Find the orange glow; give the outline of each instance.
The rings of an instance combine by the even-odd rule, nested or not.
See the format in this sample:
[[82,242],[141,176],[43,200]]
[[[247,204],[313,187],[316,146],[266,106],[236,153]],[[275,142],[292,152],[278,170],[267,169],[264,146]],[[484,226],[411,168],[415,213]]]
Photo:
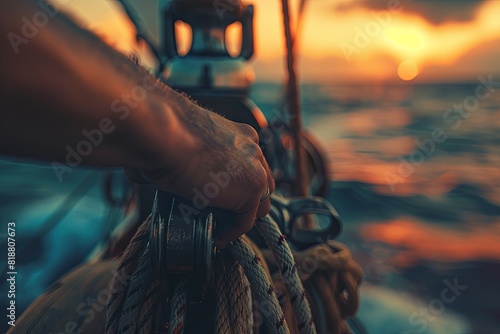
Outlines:
[[472,226],[467,230],[458,230],[451,228],[433,226],[409,219],[407,220],[396,220],[386,223],[369,224],[360,231],[362,238],[369,241],[380,241],[403,249],[394,260],[395,264],[402,266],[408,266],[413,264],[415,260],[420,259],[435,261],[465,261],[477,259],[500,259],[500,249],[498,245],[500,241],[500,222],[485,226]]
[[189,52],[192,42],[192,30],[190,26],[186,23],[181,21],[176,21],[174,26],[176,38],[178,42],[177,45],[177,51],[180,56],[184,56]]
[[385,34],[385,37],[397,47],[414,50],[418,50],[424,47],[423,39],[420,33],[415,29],[407,29],[406,31],[397,29],[388,29]]
[[241,51],[241,42],[242,26],[240,22],[235,22],[227,27],[225,34],[226,47],[228,52],[231,56],[235,57],[239,55]]
[[[302,81],[368,81],[407,80],[430,81],[463,78],[474,80],[480,72],[496,73],[500,71],[492,56],[488,63],[477,61],[482,56],[477,47],[491,43],[483,54],[494,47],[493,41],[500,40],[500,21],[496,15],[500,10],[500,1],[487,1],[480,3],[474,18],[469,21],[459,22],[445,22],[439,25],[433,25],[417,14],[404,10],[390,15],[388,24],[374,28],[374,11],[359,7],[340,13],[333,10],[330,2],[320,1],[308,1],[298,41],[301,63],[300,72]],[[283,77],[284,42],[280,1],[252,0],[247,2],[255,5],[255,22],[256,62],[257,78],[264,80],[278,80]],[[96,30],[112,44],[123,50],[136,48],[133,30],[116,2],[70,2],[64,6],[91,28]],[[296,19],[298,0],[292,0],[292,19]],[[360,44],[360,32],[372,31],[364,43]],[[341,45],[350,45],[352,52],[348,58],[342,50]],[[406,59],[411,59],[417,66],[417,71],[406,63]],[[469,57],[464,66],[461,62],[464,55]],[[131,0],[140,9],[139,0]],[[372,30],[367,30],[367,24],[371,24]],[[228,36],[234,32],[228,30]]]
[[403,80],[408,81],[412,80],[418,75],[419,71],[416,63],[410,60],[407,60],[400,63],[398,69],[398,73],[399,77]]

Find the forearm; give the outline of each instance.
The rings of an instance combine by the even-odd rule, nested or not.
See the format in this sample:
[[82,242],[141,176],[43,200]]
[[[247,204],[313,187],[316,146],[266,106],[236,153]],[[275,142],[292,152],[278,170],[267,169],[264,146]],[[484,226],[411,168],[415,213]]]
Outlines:
[[[25,38],[22,31],[23,16],[29,19],[41,9],[35,2],[24,1],[1,2],[1,36],[12,36],[1,40],[1,55],[0,104],[2,119],[0,126],[0,154],[18,155],[65,162],[69,150],[74,150],[80,155],[84,164],[108,166],[121,166],[150,169],[162,166],[175,155],[181,144],[186,146],[192,139],[181,128],[178,118],[181,109],[197,108],[188,101],[161,84],[126,58],[110,48],[93,35],[78,27],[61,14],[54,15],[32,38]],[[26,39],[27,43],[13,44],[14,34]],[[89,148],[83,141],[91,143],[91,153],[87,155]]]

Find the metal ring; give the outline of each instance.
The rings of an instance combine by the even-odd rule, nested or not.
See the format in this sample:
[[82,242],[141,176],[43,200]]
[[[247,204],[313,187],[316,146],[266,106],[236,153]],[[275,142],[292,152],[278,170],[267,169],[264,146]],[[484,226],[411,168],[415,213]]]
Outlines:
[[269,186],[267,186],[267,190],[265,194],[260,198],[260,202],[261,202],[267,199],[270,195],[270,190]]

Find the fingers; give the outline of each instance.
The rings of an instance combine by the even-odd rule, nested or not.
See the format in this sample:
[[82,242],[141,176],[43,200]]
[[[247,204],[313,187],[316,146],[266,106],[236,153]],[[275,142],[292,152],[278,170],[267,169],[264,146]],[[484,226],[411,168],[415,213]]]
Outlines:
[[266,187],[263,191],[264,191],[261,196],[261,200],[268,192],[268,196],[264,199],[259,201],[259,205],[256,213],[256,217],[259,218],[264,216],[268,214],[270,210],[271,206],[270,200],[271,196],[275,189],[275,183],[270,168],[264,158],[262,163],[264,168],[266,171],[267,182]]
[[[270,201],[271,194],[273,194],[275,189],[275,183],[273,175],[271,170],[261,150],[261,153],[259,158],[262,165],[266,173],[266,179],[267,181],[264,189],[261,195],[261,200],[260,200],[256,215],[258,219],[259,218],[264,216],[268,214],[271,206]],[[266,198],[262,198],[267,194],[268,195]]]
[[239,129],[245,138],[248,138],[253,142],[258,145],[259,143],[259,136],[256,130],[251,126],[247,124],[242,123],[238,123],[238,125]]
[[132,181],[139,184],[146,184],[151,182],[146,181],[138,169],[127,168],[123,168],[124,171],[127,177]]
[[233,213],[228,211],[217,209],[214,210],[214,216],[216,223],[215,232],[215,243],[218,248],[223,248],[236,239],[248,231],[254,226],[256,214],[256,205],[254,210],[244,213]]
[[243,145],[243,150],[245,153],[245,159],[252,157],[255,164],[255,168],[250,178],[255,185],[251,189],[247,189],[251,192],[246,204],[248,209],[243,211],[243,213],[231,213],[227,211],[219,211],[215,214],[217,223],[216,232],[216,244],[220,247],[224,247],[230,242],[236,239],[248,231],[254,226],[255,220],[268,214],[271,208],[270,195],[275,191],[275,182],[270,168],[258,144],[259,140],[257,132],[251,127],[242,123],[239,128],[246,139],[252,140]]
[[[263,167],[266,173],[266,180],[263,191],[259,192],[259,197],[249,206],[253,208],[243,213],[234,213],[223,210],[216,210],[214,213],[217,224],[215,231],[216,241],[216,245],[219,247],[224,247],[231,242],[250,230],[255,225],[255,220],[268,214],[271,206],[270,200],[270,196],[273,192],[275,188],[275,184],[270,169],[264,159],[262,168]],[[262,200],[260,199],[266,197]]]
[[[265,185],[265,189],[261,191],[259,198],[253,205],[250,211],[243,213],[234,213],[224,210],[215,210],[214,214],[217,225],[215,231],[215,242],[218,248],[223,248],[249,230],[255,225],[255,220],[268,214],[271,206],[270,199],[270,195],[274,192],[275,184],[269,167],[264,159],[263,166],[266,172],[266,177],[267,181]],[[266,195],[267,195],[262,201],[260,199]]]

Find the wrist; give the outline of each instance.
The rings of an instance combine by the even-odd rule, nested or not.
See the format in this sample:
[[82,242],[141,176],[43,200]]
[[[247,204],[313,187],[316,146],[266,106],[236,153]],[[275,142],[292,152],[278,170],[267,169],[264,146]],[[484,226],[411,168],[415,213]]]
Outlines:
[[186,129],[183,117],[186,108],[192,108],[192,102],[179,100],[178,96],[166,87],[158,92],[155,92],[149,95],[144,104],[143,109],[135,115],[131,125],[135,130],[134,138],[136,142],[135,149],[136,158],[130,167],[142,169],[146,176],[150,175],[155,178],[162,173],[161,177],[180,168],[184,157],[196,155],[200,146],[197,139]]

